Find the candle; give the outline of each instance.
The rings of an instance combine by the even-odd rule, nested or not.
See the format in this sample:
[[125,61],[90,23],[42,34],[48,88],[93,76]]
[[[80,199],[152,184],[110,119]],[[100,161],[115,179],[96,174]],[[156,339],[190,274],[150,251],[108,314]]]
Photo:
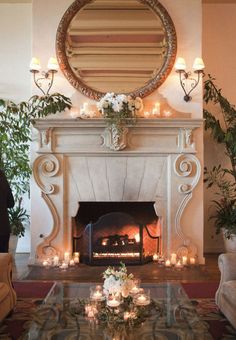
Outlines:
[[165,263],[166,268],[167,267],[170,267],[171,265],[171,263],[169,259],[167,259]]
[[91,299],[92,297],[92,301],[93,300],[99,301],[103,299],[103,295],[101,291],[98,290],[93,293]]
[[53,260],[53,264],[54,266],[58,266],[59,264],[59,256],[54,256]]
[[155,107],[153,108],[152,113],[154,116],[160,116],[160,104],[158,101],[156,104],[155,102]]
[[70,259],[70,255],[69,252],[65,252],[64,255],[64,259],[65,263],[67,263],[68,264]]
[[154,254],[153,257],[153,261],[158,261],[159,257],[158,254]]
[[187,265],[187,256],[183,256],[182,258],[182,262],[184,266]]
[[46,267],[49,265],[48,261],[46,260],[44,261],[43,262],[43,266]]
[[194,257],[191,257],[190,259],[190,263],[191,265],[195,265],[196,262]]
[[173,112],[166,110],[163,111],[163,116],[168,118],[169,117],[173,114],[171,113]]
[[63,262],[60,267],[62,269],[67,269],[68,267],[68,263]]
[[130,292],[132,295],[133,293],[133,295],[138,293],[140,289],[136,286],[132,288]]
[[177,261],[177,256],[174,252],[173,254],[172,252],[170,262],[172,265],[175,265]]
[[141,306],[142,305],[144,306],[149,304],[150,303],[150,299],[148,298],[147,297],[145,294],[141,294],[141,295],[137,297],[136,302],[136,304]]
[[75,264],[75,262],[72,258],[69,263],[71,265],[69,266],[74,266]]
[[182,267],[182,263],[181,265],[180,259],[175,265],[175,266],[177,269],[181,269]]
[[107,305],[110,307],[115,308],[113,307],[117,307],[121,304],[120,303],[117,299],[113,298],[114,299],[108,299],[107,301]]

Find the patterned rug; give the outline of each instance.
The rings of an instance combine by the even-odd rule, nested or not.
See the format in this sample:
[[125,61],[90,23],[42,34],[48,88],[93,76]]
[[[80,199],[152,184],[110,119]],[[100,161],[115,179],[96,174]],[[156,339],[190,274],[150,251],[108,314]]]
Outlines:
[[[0,326],[0,339],[5,340],[21,340],[26,339],[24,335],[28,328],[32,318],[32,315],[37,308],[42,302],[47,293],[53,285],[53,282],[44,282],[20,282],[15,288],[18,294],[17,305],[13,314],[5,319],[3,323]],[[236,331],[227,321],[223,315],[222,315],[214,302],[214,298],[210,297],[206,298],[193,298],[189,295],[193,304],[197,311],[202,321],[206,322],[209,328],[209,332],[212,336],[213,339],[220,340],[231,340],[236,339]],[[191,284],[188,283],[186,287],[187,295],[189,289],[195,292],[194,287],[195,283]],[[206,283],[198,283],[197,284],[200,292],[204,291]],[[29,293],[33,295],[30,298]],[[214,287],[217,287],[216,282]],[[187,284],[183,284],[184,287]]]

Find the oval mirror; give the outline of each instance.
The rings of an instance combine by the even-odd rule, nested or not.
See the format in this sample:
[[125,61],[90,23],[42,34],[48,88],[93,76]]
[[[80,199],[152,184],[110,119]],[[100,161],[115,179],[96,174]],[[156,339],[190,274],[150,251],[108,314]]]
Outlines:
[[175,28],[169,14],[158,1],[148,0],[123,0],[119,1],[109,0],[75,0],[65,13],[58,27],[56,41],[57,58],[61,69],[68,81],[78,90],[92,99],[97,100],[107,92],[122,93],[143,97],[149,94],[162,84],[172,69],[176,54],[177,45]]

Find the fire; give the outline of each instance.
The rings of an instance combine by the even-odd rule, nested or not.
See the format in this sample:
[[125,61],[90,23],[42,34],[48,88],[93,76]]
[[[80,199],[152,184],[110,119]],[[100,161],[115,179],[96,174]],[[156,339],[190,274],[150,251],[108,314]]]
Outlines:
[[137,235],[136,233],[134,237],[136,241],[138,244],[140,241],[140,235],[138,232]]

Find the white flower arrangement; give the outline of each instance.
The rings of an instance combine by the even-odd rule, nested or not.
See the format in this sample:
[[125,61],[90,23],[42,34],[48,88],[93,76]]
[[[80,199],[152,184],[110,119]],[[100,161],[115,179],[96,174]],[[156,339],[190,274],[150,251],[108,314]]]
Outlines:
[[135,122],[135,118],[137,113],[141,111],[143,107],[142,99],[138,97],[135,98],[122,94],[106,93],[97,104],[98,109],[110,125],[114,124],[118,125],[131,124]]
[[129,294],[130,290],[134,287],[134,280],[133,282],[134,277],[133,274],[128,274],[127,271],[125,264],[121,263],[119,270],[115,270],[115,268],[109,266],[105,272],[103,274],[104,281],[103,288],[105,295],[114,294],[122,294],[126,298]]

